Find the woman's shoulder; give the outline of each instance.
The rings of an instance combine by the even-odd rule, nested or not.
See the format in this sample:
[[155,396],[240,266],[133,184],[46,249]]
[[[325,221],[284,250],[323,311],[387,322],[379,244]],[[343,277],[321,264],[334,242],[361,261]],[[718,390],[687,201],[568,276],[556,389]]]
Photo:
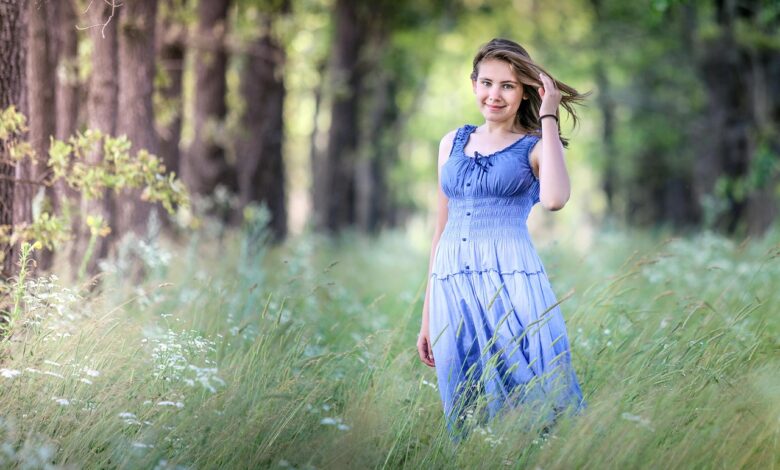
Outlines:
[[470,124],[465,124],[461,126],[446,133],[442,138],[440,142],[440,146],[449,148],[452,147],[453,143],[457,140],[462,136],[464,131],[474,126]]
[[443,164],[451,155],[459,139],[462,134],[461,129],[469,125],[465,125],[455,129],[451,130],[444,135],[440,141],[439,150],[439,163]]

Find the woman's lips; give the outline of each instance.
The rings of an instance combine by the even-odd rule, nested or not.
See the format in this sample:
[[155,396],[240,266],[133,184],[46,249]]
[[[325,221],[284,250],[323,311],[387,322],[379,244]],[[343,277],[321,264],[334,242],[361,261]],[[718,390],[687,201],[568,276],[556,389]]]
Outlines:
[[498,111],[502,109],[503,107],[504,106],[499,106],[491,105],[487,104],[486,106],[492,111]]

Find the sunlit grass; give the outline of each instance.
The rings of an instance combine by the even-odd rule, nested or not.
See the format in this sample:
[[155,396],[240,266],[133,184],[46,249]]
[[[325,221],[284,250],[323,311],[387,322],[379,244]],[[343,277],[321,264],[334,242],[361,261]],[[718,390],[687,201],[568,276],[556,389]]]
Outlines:
[[[639,233],[601,232],[590,250],[578,253],[566,243],[545,246],[541,253],[558,296],[573,292],[561,305],[588,409],[582,415],[560,421],[548,436],[523,428],[523,408],[511,410],[493,422],[482,424],[456,447],[447,438],[434,372],[420,363],[414,350],[429,252],[409,240],[419,235],[392,231],[373,241],[350,233],[336,241],[307,235],[270,250],[254,242],[258,233],[250,229],[218,238],[207,230],[175,247],[128,243],[122,257],[109,265],[99,293],[87,294],[48,277],[27,284],[24,315],[10,341],[4,343],[0,379],[0,466],[116,468],[739,468],[776,468],[780,433],[780,360],[778,356],[780,260],[779,234],[738,244],[708,233],[685,239],[658,239]],[[144,259],[146,278],[135,283],[132,259]]]

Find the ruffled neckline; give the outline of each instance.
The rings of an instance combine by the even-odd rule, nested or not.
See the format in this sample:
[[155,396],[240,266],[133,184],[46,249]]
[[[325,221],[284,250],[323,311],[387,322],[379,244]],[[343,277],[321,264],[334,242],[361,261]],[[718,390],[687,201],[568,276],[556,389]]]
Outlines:
[[483,155],[475,150],[475,156],[470,156],[465,153],[465,148],[467,145],[471,135],[478,127],[474,125],[466,125],[466,131],[461,140],[462,140],[460,147],[460,155],[471,160],[476,160],[482,158],[490,158],[503,153],[507,152],[531,135],[527,133],[506,147],[496,151],[488,155]]

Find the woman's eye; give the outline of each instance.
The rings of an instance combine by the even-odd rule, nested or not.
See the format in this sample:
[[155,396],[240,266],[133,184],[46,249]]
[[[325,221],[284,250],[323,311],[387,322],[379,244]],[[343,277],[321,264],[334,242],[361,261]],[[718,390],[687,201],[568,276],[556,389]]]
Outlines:
[[487,87],[490,86],[490,82],[486,81],[484,81],[483,80],[482,85]]
[[513,89],[514,87],[510,84],[505,84],[504,87],[504,89]]

